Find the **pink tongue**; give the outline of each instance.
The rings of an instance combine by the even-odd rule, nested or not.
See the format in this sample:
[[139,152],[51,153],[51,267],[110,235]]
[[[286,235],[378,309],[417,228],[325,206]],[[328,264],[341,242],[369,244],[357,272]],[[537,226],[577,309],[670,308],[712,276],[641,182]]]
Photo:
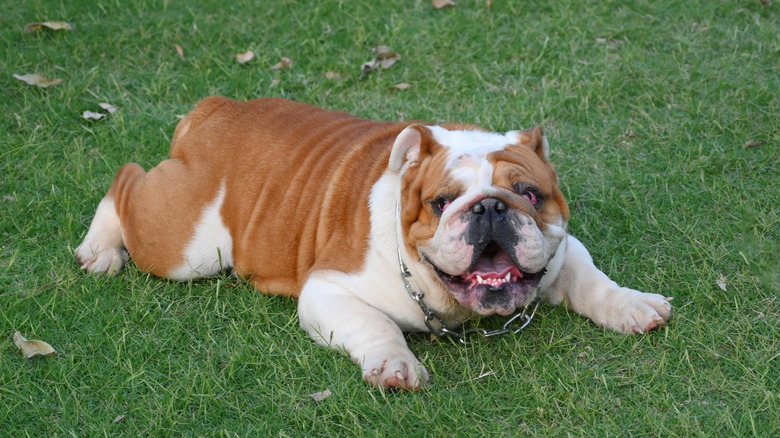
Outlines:
[[483,278],[504,278],[510,271],[512,277],[523,277],[522,273],[512,262],[509,256],[503,251],[499,251],[491,258],[483,257],[478,260],[473,269],[469,274],[462,277],[466,280],[475,280],[477,275]]

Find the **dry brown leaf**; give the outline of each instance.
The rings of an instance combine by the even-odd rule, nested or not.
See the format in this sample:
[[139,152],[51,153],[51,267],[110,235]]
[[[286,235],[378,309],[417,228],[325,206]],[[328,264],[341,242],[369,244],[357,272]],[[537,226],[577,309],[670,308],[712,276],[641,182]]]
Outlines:
[[64,79],[50,79],[38,74],[27,74],[25,75],[13,74],[13,77],[26,83],[30,85],[35,85],[44,88],[55,85],[60,84]]
[[361,64],[361,76],[375,70],[380,67],[387,69],[393,65],[398,61],[401,60],[401,55],[395,52],[392,52],[390,48],[386,46],[379,46],[372,49],[372,51],[377,53],[376,57],[371,61]]
[[372,60],[361,65],[361,75],[364,75],[374,70],[378,67],[378,63],[376,60]]
[[728,290],[727,289],[727,280],[726,278],[722,273],[719,278],[718,278],[716,282],[720,289],[724,291]]
[[282,57],[280,61],[276,64],[269,69],[273,70],[278,70],[290,68],[292,66],[293,62],[290,58],[286,57]]
[[175,49],[177,53],[178,56],[183,60],[185,59],[184,52],[183,48],[180,45],[176,44],[175,45]]
[[333,80],[339,79],[342,77],[341,76],[338,72],[328,71],[325,74],[326,79]]
[[378,54],[376,59],[383,68],[388,68],[395,64],[397,61],[401,60],[400,54],[393,52],[382,52]]
[[491,8],[492,4],[492,0],[487,0],[486,6],[488,9]]
[[53,30],[62,30],[73,31],[74,27],[70,24],[66,22],[62,21],[48,21],[46,22],[35,22],[27,24],[23,30],[27,33],[34,33],[42,30],[46,28]]
[[109,114],[114,114],[117,110],[118,112],[118,108],[108,103],[99,103],[99,106],[103,109],[109,112]]
[[406,90],[410,88],[411,86],[411,84],[407,83],[400,83],[395,85],[394,84],[393,88],[401,90]]
[[113,423],[117,423],[121,421],[125,418],[126,418],[126,415],[122,414],[123,415],[118,415],[113,421]]
[[99,120],[107,116],[106,114],[97,112],[88,111],[84,111],[82,114],[82,118],[86,119],[87,120]]
[[235,55],[239,64],[244,64],[250,61],[254,58],[254,54],[251,50],[244,53],[239,53]]
[[38,340],[28,340],[17,331],[13,336],[14,341],[16,345],[28,359],[37,356],[49,356],[57,353],[56,351],[52,346],[45,342]]
[[748,141],[747,143],[746,141],[745,147],[748,148],[757,147],[762,145],[766,143],[763,141]]
[[455,6],[456,4],[454,1],[450,0],[432,0],[432,2],[433,6],[437,9],[441,9],[448,6]]
[[323,390],[325,391],[314,393],[309,395],[314,401],[319,402],[323,401],[324,400],[332,395],[332,392],[328,389]]

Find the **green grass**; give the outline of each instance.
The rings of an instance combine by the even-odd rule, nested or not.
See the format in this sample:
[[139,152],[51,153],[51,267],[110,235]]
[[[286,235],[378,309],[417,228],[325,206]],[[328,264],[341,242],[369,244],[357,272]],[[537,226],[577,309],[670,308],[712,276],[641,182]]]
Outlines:
[[[756,1],[495,1],[489,10],[484,1],[462,0],[453,8],[435,11],[427,1],[200,2],[91,0],[1,2],[0,31],[0,418],[0,435],[13,436],[613,436],[767,436],[780,434],[780,38],[779,7]],[[499,131],[544,125],[573,215],[570,230],[586,243],[599,266],[622,285],[674,296],[675,314],[670,327],[648,335],[627,337],[609,332],[559,308],[546,307],[523,335],[463,348],[419,334],[408,336],[411,346],[432,373],[432,385],[416,394],[370,391],[349,359],[315,345],[297,326],[294,301],[264,296],[228,277],[186,285],[152,278],[132,266],[116,278],[94,278],[79,271],[71,256],[118,167],[131,160],[150,168],[165,157],[177,118],[210,93],[241,99],[277,95],[374,118],[474,122]],[[55,345],[57,357],[26,361],[10,340],[14,331]],[[359,67],[381,43],[402,53],[402,62],[360,78]],[[25,23],[64,19],[78,27],[76,32],[24,34]],[[18,82],[11,74],[37,73],[66,80],[45,90]],[[82,110],[98,111],[98,102],[111,102],[121,110],[107,119],[92,123],[80,118]],[[231,55],[251,49],[258,55],[250,64],[238,65]],[[290,70],[269,70],[284,55],[295,60]],[[326,389],[334,395],[318,404],[307,395]],[[390,89],[400,81],[414,84],[407,92]],[[184,61],[175,54],[176,43],[186,51]],[[725,276],[726,292],[716,285]]]

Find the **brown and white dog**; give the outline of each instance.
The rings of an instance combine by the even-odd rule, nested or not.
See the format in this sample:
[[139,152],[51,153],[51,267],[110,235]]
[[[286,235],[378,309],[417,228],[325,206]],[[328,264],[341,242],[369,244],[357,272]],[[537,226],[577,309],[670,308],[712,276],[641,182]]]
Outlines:
[[548,155],[548,143],[540,128],[499,134],[468,125],[431,125],[377,122],[276,98],[239,102],[219,96],[203,100],[176,128],[168,159],[146,173],[137,163],[123,166],[99,206],[85,239],[76,250],[77,262],[87,272],[117,274],[130,256],[141,270],[177,280],[203,278],[231,269],[263,293],[297,296],[300,324],[318,343],[347,352],[362,369],[364,379],[373,386],[418,389],[429,381],[428,373],[408,348],[402,331],[427,331],[421,307],[407,295],[399,270],[399,255],[410,272],[412,287],[425,293],[425,303],[453,328],[474,315],[509,314],[533,301],[537,290],[548,303],[565,305],[604,327],[624,333],[640,333],[665,325],[671,314],[669,298],[621,287],[595,267],[586,248],[565,230],[570,213]]

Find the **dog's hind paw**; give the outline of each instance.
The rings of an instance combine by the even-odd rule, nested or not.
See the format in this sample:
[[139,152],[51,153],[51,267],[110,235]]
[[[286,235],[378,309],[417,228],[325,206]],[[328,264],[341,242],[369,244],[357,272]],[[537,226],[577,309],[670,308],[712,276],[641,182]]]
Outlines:
[[128,261],[128,252],[123,248],[119,248],[115,247],[106,249],[91,245],[86,239],[75,251],[75,259],[81,269],[90,273],[99,274],[115,275],[119,273]]

